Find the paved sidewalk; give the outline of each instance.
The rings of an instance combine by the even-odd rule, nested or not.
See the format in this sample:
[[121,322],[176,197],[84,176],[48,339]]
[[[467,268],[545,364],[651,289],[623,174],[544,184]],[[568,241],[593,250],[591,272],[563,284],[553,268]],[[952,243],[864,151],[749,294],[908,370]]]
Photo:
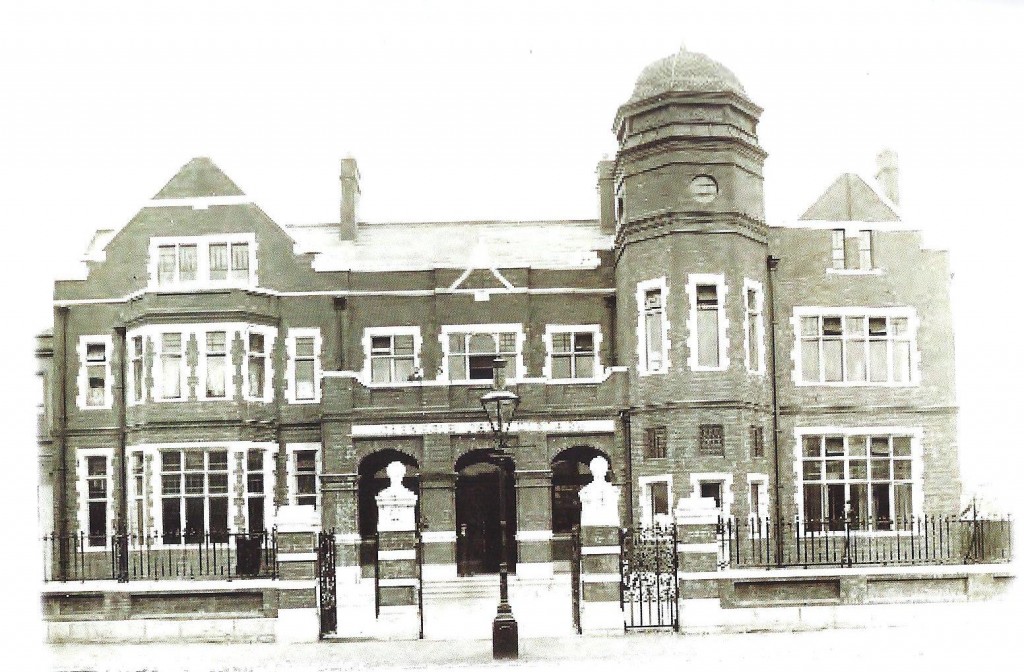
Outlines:
[[1003,606],[963,604],[953,618],[927,618],[928,605],[923,605],[921,622],[908,627],[806,632],[711,635],[680,635],[666,632],[631,634],[626,636],[525,639],[520,642],[521,658],[516,661],[493,661],[488,640],[383,642],[377,641],[346,641],[303,644],[63,645],[49,647],[43,669],[57,671],[231,672],[333,670],[489,668],[618,670],[624,672],[653,670],[717,669],[795,670],[817,663],[834,667],[871,670],[918,669],[984,669],[1019,656],[1021,638],[1017,631],[1020,621]]

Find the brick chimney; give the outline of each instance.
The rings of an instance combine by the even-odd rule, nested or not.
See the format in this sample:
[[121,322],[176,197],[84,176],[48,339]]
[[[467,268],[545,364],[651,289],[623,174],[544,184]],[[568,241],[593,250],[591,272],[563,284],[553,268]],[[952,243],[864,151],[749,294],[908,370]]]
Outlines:
[[350,157],[342,159],[340,180],[341,184],[340,229],[341,240],[352,240],[356,239],[358,202],[360,193],[359,180],[360,176],[355,159]]
[[884,149],[878,155],[876,159],[877,171],[875,178],[885,194],[894,204],[899,205],[898,162],[898,158],[896,152],[890,149]]
[[614,180],[614,160],[603,160],[598,162],[597,168],[600,215],[600,232],[606,234],[614,234],[616,230]]

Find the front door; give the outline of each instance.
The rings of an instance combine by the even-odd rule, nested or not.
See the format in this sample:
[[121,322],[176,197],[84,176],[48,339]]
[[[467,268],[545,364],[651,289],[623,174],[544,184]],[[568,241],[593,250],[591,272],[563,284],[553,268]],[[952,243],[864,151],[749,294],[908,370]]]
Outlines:
[[498,572],[502,554],[501,539],[501,515],[499,495],[499,477],[504,475],[507,516],[507,535],[509,571],[515,571],[515,501],[514,480],[511,474],[502,471],[495,465],[479,461],[462,469],[458,474],[456,486],[456,515],[458,563],[459,576],[465,576]]

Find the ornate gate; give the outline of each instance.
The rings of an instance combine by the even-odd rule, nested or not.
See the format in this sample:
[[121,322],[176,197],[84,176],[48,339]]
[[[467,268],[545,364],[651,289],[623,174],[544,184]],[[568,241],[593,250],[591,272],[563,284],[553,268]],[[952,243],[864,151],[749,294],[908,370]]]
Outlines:
[[337,631],[337,613],[335,553],[335,539],[333,531],[318,532],[317,543],[317,579],[320,631],[320,636]]
[[676,526],[654,527],[620,531],[620,599],[627,631],[631,629],[672,627],[677,632],[679,628],[678,611],[677,573],[678,567]]

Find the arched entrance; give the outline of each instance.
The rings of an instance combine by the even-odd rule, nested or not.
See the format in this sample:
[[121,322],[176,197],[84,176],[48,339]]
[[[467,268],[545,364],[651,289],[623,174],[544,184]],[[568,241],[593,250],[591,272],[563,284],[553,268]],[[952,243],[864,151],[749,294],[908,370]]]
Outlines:
[[[358,530],[363,542],[360,546],[360,560],[364,576],[372,576],[375,553],[374,543],[377,530],[378,512],[375,496],[382,490],[391,484],[386,472],[386,468],[391,462],[398,461],[404,464],[407,470],[402,482],[404,486],[419,495],[419,474],[417,461],[412,457],[399,451],[389,449],[373,453],[363,458],[358,467]],[[416,520],[419,521],[419,504],[417,499]]]
[[[579,490],[593,480],[589,465],[592,459],[599,456],[608,459],[606,454],[590,446],[582,445],[569,448],[557,454],[552,461],[552,504],[553,560],[557,563],[567,563],[571,557],[570,536],[573,526],[580,523],[580,509]],[[614,478],[610,471],[609,478]]]
[[499,495],[502,478],[506,500],[506,542],[508,550],[508,571],[514,573],[517,554],[515,542],[516,524],[516,501],[514,475],[514,467],[509,459],[502,461],[501,465],[496,464],[487,451],[471,451],[456,461],[455,470],[457,475],[455,492],[458,572],[460,576],[498,572],[501,559],[500,504]]

